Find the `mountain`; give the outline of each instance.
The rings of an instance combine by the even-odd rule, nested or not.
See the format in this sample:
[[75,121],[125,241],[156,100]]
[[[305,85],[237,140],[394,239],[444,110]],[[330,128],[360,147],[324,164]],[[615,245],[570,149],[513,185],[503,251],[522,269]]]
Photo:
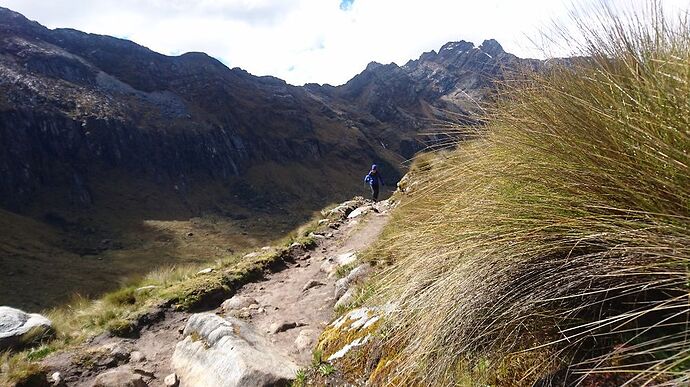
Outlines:
[[[395,182],[404,171],[403,162],[439,137],[426,134],[441,122],[450,120],[474,123],[468,116],[493,92],[494,81],[502,79],[505,71],[521,67],[540,67],[540,61],[520,59],[506,52],[492,39],[477,47],[465,41],[448,43],[437,52],[429,52],[403,66],[373,63],[343,86],[308,84],[300,88],[273,77],[258,77],[238,68],[231,69],[202,52],[167,57],[130,41],[67,29],[48,29],[8,9],[0,8],[0,216],[4,229],[0,236],[0,262],[4,272],[15,274],[3,281],[0,304],[25,304],[47,296],[62,299],[66,292],[99,290],[135,272],[142,273],[164,264],[206,260],[288,231],[325,204],[363,193],[361,178],[372,162],[380,163],[388,181]],[[105,273],[96,285],[83,285],[73,267]],[[193,250],[186,241],[194,234],[213,239],[207,250]],[[69,272],[72,279],[41,277],[57,264]],[[46,285],[40,296],[29,296],[29,279]],[[88,257],[100,257],[110,263],[104,267]],[[49,288],[57,281],[65,282],[64,289]]]

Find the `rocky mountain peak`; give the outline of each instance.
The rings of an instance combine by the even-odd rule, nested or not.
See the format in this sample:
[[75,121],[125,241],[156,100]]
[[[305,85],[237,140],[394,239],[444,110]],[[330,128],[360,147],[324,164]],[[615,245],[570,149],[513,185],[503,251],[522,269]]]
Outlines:
[[482,51],[494,57],[499,55],[505,53],[503,47],[496,40],[492,39],[488,39],[483,42],[479,47]]
[[371,61],[366,67],[365,70],[368,71],[372,71],[378,68],[383,66],[384,65],[375,61]]

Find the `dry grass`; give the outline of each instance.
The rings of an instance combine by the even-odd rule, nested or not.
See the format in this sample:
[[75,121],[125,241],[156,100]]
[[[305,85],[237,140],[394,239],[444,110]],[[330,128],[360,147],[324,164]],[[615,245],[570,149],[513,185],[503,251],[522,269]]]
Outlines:
[[580,44],[586,57],[510,85],[487,114],[485,135],[441,156],[417,172],[418,187],[397,212],[378,249],[383,261],[391,259],[395,262],[380,278],[377,302],[395,300],[400,306],[388,333],[387,345],[399,353],[389,379],[404,384],[451,385],[482,368],[484,375],[474,378],[498,385],[567,384],[586,382],[681,384],[690,382],[690,304],[688,293],[690,250],[690,159],[690,31],[686,21],[666,20],[657,5],[639,13],[617,16],[607,8],[590,11]]

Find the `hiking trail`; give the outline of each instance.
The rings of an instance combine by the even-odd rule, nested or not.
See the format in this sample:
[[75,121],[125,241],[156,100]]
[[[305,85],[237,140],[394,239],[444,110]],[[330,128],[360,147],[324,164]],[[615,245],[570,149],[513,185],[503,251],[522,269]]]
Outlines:
[[[376,240],[389,219],[390,204],[387,200],[373,204],[366,203],[350,213],[337,228],[318,236],[316,248],[290,261],[286,261],[280,270],[267,274],[258,281],[246,284],[233,295],[232,299],[245,302],[240,309],[229,310],[219,307],[208,312],[219,315],[236,317],[247,323],[272,344],[272,348],[304,369],[311,363],[313,349],[321,333],[333,318],[336,301],[335,286],[338,277],[336,273],[338,267],[347,265],[351,269],[357,254],[363,251]],[[75,361],[75,351],[63,353],[47,358],[44,364],[51,373],[59,372],[61,380],[69,386],[83,386],[104,385],[104,373],[113,373],[113,380],[122,381],[132,374],[145,383],[136,385],[160,386],[171,385],[164,379],[175,372],[171,362],[176,345],[184,339],[183,331],[188,320],[194,313],[164,309],[164,316],[154,323],[141,329],[138,338],[126,339],[104,335],[96,337],[82,347],[80,351],[98,350],[107,353],[95,371]],[[187,385],[183,378],[181,386]]]

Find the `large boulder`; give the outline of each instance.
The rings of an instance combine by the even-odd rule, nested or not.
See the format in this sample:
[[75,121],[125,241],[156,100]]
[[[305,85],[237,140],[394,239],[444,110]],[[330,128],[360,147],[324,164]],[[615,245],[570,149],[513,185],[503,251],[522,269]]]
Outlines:
[[184,331],[185,339],[177,344],[172,359],[172,366],[180,379],[181,385],[188,387],[215,386],[223,387],[240,386],[287,386],[295,376],[299,368],[292,360],[279,353],[273,344],[254,330],[250,325],[236,318],[225,318],[209,313],[201,313],[190,316]]
[[11,347],[22,346],[31,344],[53,334],[52,324],[50,320],[43,316],[38,314],[30,314],[17,309],[5,306],[0,306],[0,351]]

